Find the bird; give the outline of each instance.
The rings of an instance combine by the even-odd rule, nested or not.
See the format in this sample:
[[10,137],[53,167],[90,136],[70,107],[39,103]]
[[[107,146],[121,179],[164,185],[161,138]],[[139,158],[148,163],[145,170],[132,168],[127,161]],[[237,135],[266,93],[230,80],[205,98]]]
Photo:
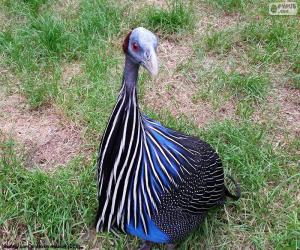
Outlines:
[[138,72],[142,65],[152,76],[158,75],[159,67],[157,54],[158,40],[157,36],[145,28],[137,27],[129,32],[123,43],[123,51],[125,55],[125,63],[121,88],[115,105],[102,138],[99,149],[97,163],[98,207],[95,226],[97,232],[109,231],[116,234],[123,233],[135,236],[143,240],[142,250],[150,249],[153,243],[166,244],[168,249],[174,249],[177,242],[181,241],[201,224],[211,208],[224,205],[227,196],[237,200],[240,196],[240,188],[238,183],[230,176],[235,185],[235,194],[231,193],[225,185],[222,161],[216,151],[206,142],[196,137],[184,134],[164,126],[159,122],[147,116],[140,110],[137,95]]

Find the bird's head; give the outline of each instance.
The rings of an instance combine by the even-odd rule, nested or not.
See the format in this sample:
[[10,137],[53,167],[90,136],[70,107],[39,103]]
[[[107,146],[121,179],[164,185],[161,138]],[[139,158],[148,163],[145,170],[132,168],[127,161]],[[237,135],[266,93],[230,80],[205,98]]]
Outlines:
[[157,75],[158,71],[158,62],[156,52],[158,41],[157,37],[150,31],[142,27],[138,27],[131,31],[127,36],[124,41],[123,45],[123,49],[124,53],[128,55],[134,62],[141,65],[147,69],[151,75]]

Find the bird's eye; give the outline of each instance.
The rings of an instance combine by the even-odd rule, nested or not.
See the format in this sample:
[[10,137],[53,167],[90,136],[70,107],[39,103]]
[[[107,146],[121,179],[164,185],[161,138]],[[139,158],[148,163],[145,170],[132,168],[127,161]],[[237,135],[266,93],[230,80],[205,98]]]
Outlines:
[[135,42],[133,43],[132,44],[132,48],[134,51],[138,51],[139,49],[139,45]]

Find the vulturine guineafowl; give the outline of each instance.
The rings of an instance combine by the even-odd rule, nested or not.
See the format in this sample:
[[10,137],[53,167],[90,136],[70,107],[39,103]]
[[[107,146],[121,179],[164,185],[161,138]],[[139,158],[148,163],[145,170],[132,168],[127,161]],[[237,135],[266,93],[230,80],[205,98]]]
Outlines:
[[[189,136],[165,127],[160,123],[148,117],[141,112],[138,104],[136,86],[140,64],[144,67],[153,75],[158,74],[158,63],[156,53],[158,42],[157,37],[145,28],[139,27],[128,34],[123,44],[123,48],[125,55],[125,65],[122,85],[118,99],[109,121],[100,146],[98,162],[98,191],[99,205],[96,222],[96,231],[103,231],[124,232],[138,237],[148,242],[165,243],[170,244],[182,239],[199,226],[209,209],[219,205],[223,205],[227,196],[238,199],[240,195],[239,186],[236,184],[236,195],[232,195],[225,186],[223,168],[219,156],[209,144],[197,138]],[[142,249],[150,249],[150,244],[146,243]]]

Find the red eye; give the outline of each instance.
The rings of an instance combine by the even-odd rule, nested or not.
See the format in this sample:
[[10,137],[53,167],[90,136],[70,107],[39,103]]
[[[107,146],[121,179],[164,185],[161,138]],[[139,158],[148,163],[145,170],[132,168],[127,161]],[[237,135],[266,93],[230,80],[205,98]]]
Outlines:
[[139,45],[135,42],[133,43],[132,44],[132,48],[134,51],[138,51],[139,49]]

